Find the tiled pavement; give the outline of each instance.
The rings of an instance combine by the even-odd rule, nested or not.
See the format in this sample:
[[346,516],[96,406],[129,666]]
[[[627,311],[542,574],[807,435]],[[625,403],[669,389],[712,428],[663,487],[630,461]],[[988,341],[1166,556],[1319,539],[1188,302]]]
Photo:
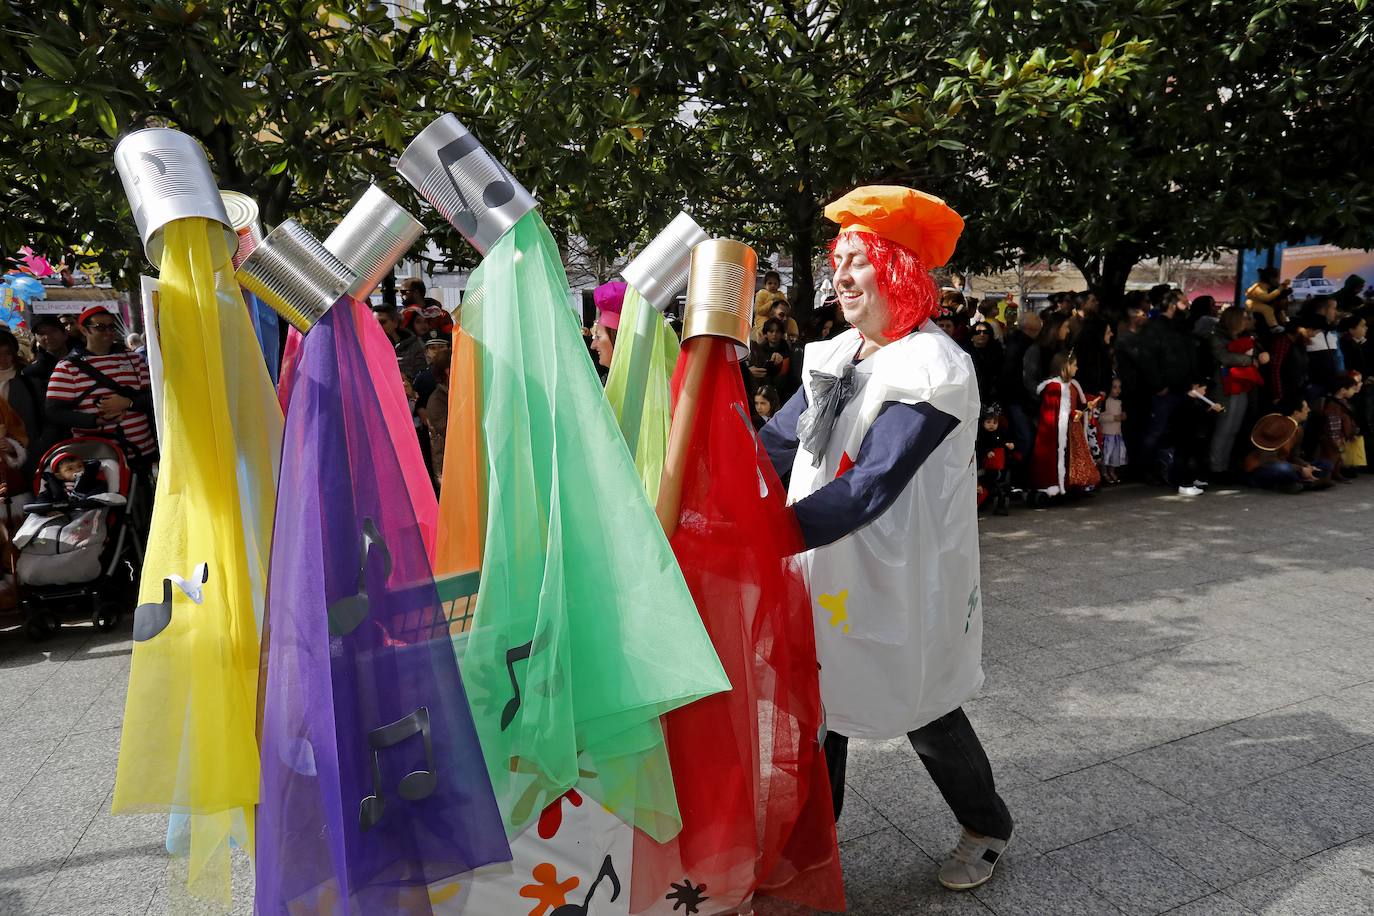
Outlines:
[[[987,685],[967,708],[994,763],[999,785],[1017,820],[1017,833],[994,881],[971,894],[948,894],[935,885],[936,862],[951,844],[957,828],[910,748],[902,742],[852,742],[845,815],[839,827],[851,910],[855,914],[1215,914],[1374,914],[1374,480],[1295,498],[1226,490],[1191,501],[1140,489],[1113,491],[1078,506],[983,521]],[[107,637],[76,628],[37,648],[16,631],[0,635],[0,914],[163,913],[163,821],[156,817],[110,817],[109,809],[129,658],[128,627]]]

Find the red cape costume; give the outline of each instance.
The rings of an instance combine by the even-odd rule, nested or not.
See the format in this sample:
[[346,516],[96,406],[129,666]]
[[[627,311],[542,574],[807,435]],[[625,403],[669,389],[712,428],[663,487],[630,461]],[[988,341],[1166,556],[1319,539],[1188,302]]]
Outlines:
[[785,504],[785,491],[755,435],[732,341],[698,337],[685,345],[672,382],[675,403],[692,360],[708,359],[691,436],[678,525],[670,543],[733,688],[674,711],[663,719],[683,827],[681,834],[665,845],[636,833],[631,911],[669,912],[686,903],[710,913],[726,910],[758,892],[825,909],[843,910],[844,899],[827,773],[818,738],[822,720],[811,604],[800,568],[790,555],[801,549],[801,535]]

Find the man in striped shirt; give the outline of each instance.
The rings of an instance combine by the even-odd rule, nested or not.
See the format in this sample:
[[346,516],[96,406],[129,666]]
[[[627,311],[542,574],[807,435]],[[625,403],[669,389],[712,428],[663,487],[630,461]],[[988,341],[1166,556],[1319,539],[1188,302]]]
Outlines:
[[86,337],[85,346],[74,350],[57,364],[48,382],[47,395],[47,416],[55,425],[72,428],[74,436],[96,436],[112,439],[124,449],[130,459],[150,459],[156,457],[157,447],[152,424],[151,384],[147,363],[138,355],[120,347],[119,321],[102,306],[93,306],[80,315],[79,324]]

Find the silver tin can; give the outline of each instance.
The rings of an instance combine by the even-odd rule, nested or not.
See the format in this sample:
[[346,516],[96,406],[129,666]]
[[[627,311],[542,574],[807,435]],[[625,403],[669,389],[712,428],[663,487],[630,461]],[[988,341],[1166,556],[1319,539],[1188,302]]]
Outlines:
[[147,256],[154,265],[160,267],[163,250],[163,227],[177,219],[200,217],[218,222],[224,226],[224,241],[231,256],[237,246],[237,235],[232,227],[203,148],[198,141],[180,131],[164,128],[150,128],[127,134],[117,145],[114,153],[115,163]]
[[259,209],[257,203],[249,196],[238,192],[221,190],[220,193],[231,225],[235,230],[238,238],[236,251],[231,260],[236,271],[262,240],[263,236],[261,225],[259,221]]
[[356,273],[357,279],[348,292],[355,299],[365,302],[368,297],[425,232],[424,226],[376,185],[372,185],[324,241],[324,247]]
[[660,312],[664,311],[677,295],[686,287],[693,248],[708,239],[708,234],[683,210],[622,270],[622,278]]
[[398,161],[397,172],[483,255],[522,217],[537,206],[537,202],[452,114],[444,114],[427,126],[409,145]]
[[356,274],[294,220],[286,220],[267,235],[237,271],[239,284],[257,296],[302,333],[307,332],[357,281]]

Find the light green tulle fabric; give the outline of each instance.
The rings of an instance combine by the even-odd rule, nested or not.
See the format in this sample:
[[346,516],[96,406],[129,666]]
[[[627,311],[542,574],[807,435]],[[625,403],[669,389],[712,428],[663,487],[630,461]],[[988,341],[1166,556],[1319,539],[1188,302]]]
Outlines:
[[549,803],[574,785],[656,840],[672,836],[681,828],[659,715],[730,687],[598,382],[568,300],[568,285],[554,241],[537,211],[528,214],[494,245],[473,275],[463,323],[479,351],[486,486],[486,533],[476,613],[463,650],[462,671],[494,789],[511,834],[523,829]]
[[606,395],[627,442],[633,450],[635,463],[651,504],[656,502],[666,454],[671,421],[670,383],[679,352],[678,338],[659,313],[631,286],[627,290],[622,309],[620,329],[606,385]]

